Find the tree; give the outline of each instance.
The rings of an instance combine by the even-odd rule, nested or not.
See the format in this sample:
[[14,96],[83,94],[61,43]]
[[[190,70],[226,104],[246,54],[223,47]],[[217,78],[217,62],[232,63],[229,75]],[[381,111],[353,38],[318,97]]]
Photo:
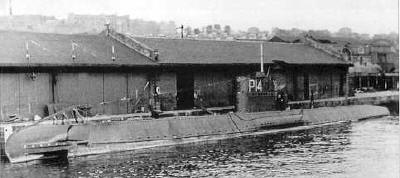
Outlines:
[[289,32],[292,36],[301,37],[299,36],[304,36],[305,35],[305,31],[297,28],[292,28]]
[[186,26],[188,27],[184,28],[184,33],[187,35],[192,35],[192,28],[190,26]]
[[278,28],[277,29],[276,27],[272,29],[271,34],[271,35],[276,36],[290,36],[290,32],[286,30]]
[[247,32],[251,34],[258,34],[260,32],[259,28],[255,27],[252,27],[248,28]]
[[207,34],[211,34],[213,29],[212,26],[213,25],[208,25],[206,28],[206,32]]
[[360,34],[359,37],[361,40],[367,41],[371,39],[370,35],[368,34]]
[[197,35],[201,33],[199,29],[200,28],[195,28],[194,30],[194,34]]
[[219,31],[221,30],[221,25],[219,24],[214,24],[214,30]]
[[399,42],[399,38],[398,33],[394,32],[392,32],[388,34],[375,34],[372,38],[373,40],[382,39],[388,40],[395,44],[398,44]]
[[229,25],[225,25],[224,28],[224,32],[229,35],[231,34],[231,27]]
[[388,39],[389,39],[397,44],[399,43],[399,34],[395,32],[392,32],[388,34]]
[[267,31],[261,31],[259,37],[261,39],[267,39],[269,32]]
[[340,28],[338,31],[337,33],[336,31],[336,35],[340,37],[351,37],[352,35],[352,29],[348,27],[342,27],[344,28]]
[[328,30],[309,30],[308,33],[310,35],[317,38],[324,38],[331,37],[331,32]]

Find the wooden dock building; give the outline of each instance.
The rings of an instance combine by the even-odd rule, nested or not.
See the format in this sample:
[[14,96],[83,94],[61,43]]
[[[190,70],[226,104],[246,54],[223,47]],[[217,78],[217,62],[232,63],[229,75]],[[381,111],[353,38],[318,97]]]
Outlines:
[[[338,97],[345,95],[346,74],[350,64],[342,59],[301,43],[296,44],[263,42],[229,41],[222,41],[133,37],[116,33],[110,30],[98,35],[69,35],[0,31],[0,106],[0,122],[15,118],[33,118],[37,115],[43,117],[69,105],[87,105],[93,114],[119,114],[139,112],[148,112],[150,104],[164,111],[187,109],[232,106],[237,110],[243,110],[239,107],[244,100],[249,100],[254,95],[262,95],[269,96],[260,101],[254,101],[258,107],[273,108],[273,101],[277,90],[284,90],[291,101]],[[261,70],[261,58],[264,75],[270,82],[260,84],[255,73]]]

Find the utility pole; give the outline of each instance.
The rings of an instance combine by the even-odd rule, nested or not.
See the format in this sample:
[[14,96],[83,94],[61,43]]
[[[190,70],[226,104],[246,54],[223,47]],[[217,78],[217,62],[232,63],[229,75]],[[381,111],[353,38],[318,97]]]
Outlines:
[[175,29],[180,29],[181,31],[181,39],[183,39],[183,34],[184,26],[182,25],[179,27]]

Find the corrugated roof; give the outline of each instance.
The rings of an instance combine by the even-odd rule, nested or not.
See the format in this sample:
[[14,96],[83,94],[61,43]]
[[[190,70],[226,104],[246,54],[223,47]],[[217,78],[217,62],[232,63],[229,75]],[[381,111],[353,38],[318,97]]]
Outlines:
[[[99,35],[71,35],[53,34],[7,31],[0,31],[0,66],[25,66],[29,63],[30,66],[145,66],[158,65],[150,59],[136,52],[108,37]],[[76,43],[75,48],[76,60],[72,59],[73,50],[72,49],[72,43]],[[28,43],[28,49],[30,56],[30,62],[26,58],[26,43]],[[112,61],[112,46],[114,45],[116,60]]]
[[[149,38],[148,38],[136,37],[134,38],[154,49],[159,49],[159,63],[164,64],[258,64],[260,61],[260,42],[249,42],[227,41],[196,40],[182,39]],[[264,63],[272,63],[272,60],[280,60],[292,64],[348,64],[348,63],[338,58],[329,55],[324,52],[309,46],[302,44],[274,43],[273,42],[264,42]]]

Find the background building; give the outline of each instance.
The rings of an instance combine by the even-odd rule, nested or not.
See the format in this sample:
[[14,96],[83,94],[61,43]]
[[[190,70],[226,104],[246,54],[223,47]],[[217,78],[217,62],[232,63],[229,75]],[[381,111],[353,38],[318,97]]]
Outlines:
[[349,68],[350,88],[350,92],[372,91],[379,90],[385,90],[398,89],[398,70],[399,66],[398,61],[399,61],[398,56],[399,51],[391,41],[384,39],[379,39],[371,41],[363,41],[340,38],[328,38],[320,39],[310,36],[306,36],[306,42],[318,49],[330,54],[337,56],[342,56],[347,61],[351,62],[354,66]]

